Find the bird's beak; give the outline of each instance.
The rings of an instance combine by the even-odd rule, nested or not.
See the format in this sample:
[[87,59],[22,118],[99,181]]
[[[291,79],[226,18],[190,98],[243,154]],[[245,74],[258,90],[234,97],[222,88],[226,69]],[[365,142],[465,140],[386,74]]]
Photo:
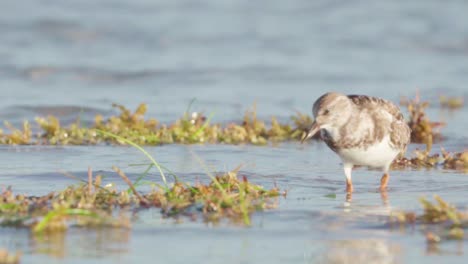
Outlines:
[[301,144],[305,142],[304,141],[312,137],[320,130],[320,126],[314,121],[311,127],[307,133],[301,140]]

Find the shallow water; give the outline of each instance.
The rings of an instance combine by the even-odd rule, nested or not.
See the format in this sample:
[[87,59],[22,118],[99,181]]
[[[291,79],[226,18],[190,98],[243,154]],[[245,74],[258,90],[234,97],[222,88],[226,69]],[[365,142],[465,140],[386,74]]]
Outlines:
[[[148,103],[149,115],[167,123],[181,116],[192,98],[197,98],[191,110],[213,113],[215,122],[238,121],[246,109],[256,103],[259,117],[265,120],[274,115],[285,121],[297,111],[308,112],[316,97],[329,90],[380,96],[396,102],[403,96],[413,96],[418,88],[422,97],[433,103],[428,112],[431,119],[446,121],[447,125],[442,131],[447,140],[433,146],[436,151],[442,146],[451,152],[468,149],[468,111],[466,107],[453,112],[439,110],[438,103],[439,94],[468,97],[468,19],[465,15],[468,5],[465,1],[422,1],[418,2],[396,1],[378,4],[373,1],[361,1],[353,4],[342,1],[269,1],[268,5],[247,1],[169,1],[98,1],[83,0],[75,3],[64,2],[10,1],[0,9],[0,29],[3,33],[0,45],[0,88],[2,95],[0,117],[15,124],[52,113],[68,122],[79,117],[85,122],[91,122],[96,113],[107,115],[114,113],[110,106],[113,101],[133,108],[142,101]],[[466,242],[446,242],[435,248],[427,247],[423,234],[416,229],[390,229],[384,223],[391,210],[421,210],[417,200],[420,196],[436,194],[462,208],[466,208],[467,174],[442,169],[393,171],[387,200],[376,191],[381,173],[362,168],[354,171],[355,192],[350,203],[345,203],[344,178],[338,158],[322,143],[312,142],[306,145],[287,143],[267,147],[212,145],[200,146],[171,145],[146,148],[156,159],[188,182],[203,179],[205,172],[193,156],[198,154],[213,170],[224,171],[243,164],[242,171],[253,182],[269,187],[275,184],[288,191],[288,197],[279,199],[279,209],[254,214],[252,228],[241,228],[224,222],[217,227],[185,219],[181,224],[162,218],[158,210],[142,211],[130,231],[70,229],[66,237],[54,237],[41,241],[33,240],[27,231],[8,228],[0,228],[0,248],[22,251],[24,263],[62,262],[71,263],[91,262],[122,263],[148,262],[155,259],[165,263],[203,262],[208,263],[301,263],[367,261],[378,263],[423,262],[465,262]],[[133,148],[104,146],[57,147],[53,146],[0,146],[0,166],[1,188],[12,184],[14,191],[34,195],[56,190],[76,182],[62,175],[65,171],[84,178],[88,166],[124,188],[123,182],[111,170],[112,165],[118,165],[133,178],[145,169],[129,165],[148,162]],[[24,7],[34,11],[33,15],[23,15]],[[408,155],[419,146],[411,145]],[[150,179],[159,180],[155,171]]]

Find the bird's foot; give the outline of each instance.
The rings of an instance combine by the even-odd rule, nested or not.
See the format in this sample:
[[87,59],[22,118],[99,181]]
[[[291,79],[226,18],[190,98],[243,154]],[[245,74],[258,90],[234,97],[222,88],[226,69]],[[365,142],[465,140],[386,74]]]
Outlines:
[[347,192],[346,195],[346,202],[349,203],[352,201],[352,192]]
[[381,198],[382,201],[385,206],[388,206],[389,205],[388,192],[385,190],[380,192]]

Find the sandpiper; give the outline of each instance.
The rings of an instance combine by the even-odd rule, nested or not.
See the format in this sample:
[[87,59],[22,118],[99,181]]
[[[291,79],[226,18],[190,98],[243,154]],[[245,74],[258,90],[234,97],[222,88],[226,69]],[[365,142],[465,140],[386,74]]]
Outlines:
[[410,141],[410,129],[406,123],[400,110],[396,105],[384,99],[362,95],[347,95],[331,92],[323,95],[317,99],[313,106],[314,123],[302,140],[302,142],[311,137],[320,131],[320,135],[330,149],[337,153],[342,160],[346,179],[346,189],[349,194],[353,191],[351,173],[354,165],[359,165],[382,169],[384,173],[381,179],[380,191],[386,190],[389,178],[389,169],[392,162],[399,154],[403,154]]

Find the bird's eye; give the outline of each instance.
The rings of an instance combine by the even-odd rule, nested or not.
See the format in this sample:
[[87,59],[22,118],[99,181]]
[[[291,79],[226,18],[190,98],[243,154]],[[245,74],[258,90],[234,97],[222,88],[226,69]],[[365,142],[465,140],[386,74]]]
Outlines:
[[327,108],[323,113],[323,115],[328,115],[329,114],[329,110]]

